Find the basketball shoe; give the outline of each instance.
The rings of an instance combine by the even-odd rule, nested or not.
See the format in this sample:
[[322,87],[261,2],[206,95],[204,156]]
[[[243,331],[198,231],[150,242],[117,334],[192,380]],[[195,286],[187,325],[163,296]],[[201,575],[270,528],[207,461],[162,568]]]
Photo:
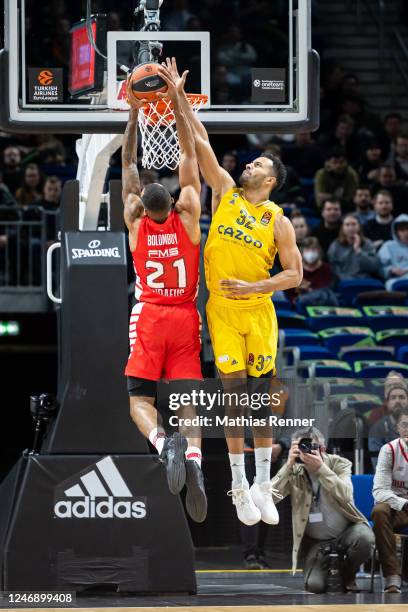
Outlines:
[[254,503],[250,493],[248,483],[242,483],[240,487],[234,488],[227,492],[227,495],[232,497],[232,502],[236,507],[238,518],[241,522],[248,526],[251,526],[257,523],[261,520],[261,513]]
[[166,466],[168,484],[171,493],[176,495],[181,491],[185,484],[186,480],[185,454],[188,444],[186,438],[176,431],[172,436],[165,439],[164,445],[161,453],[159,456],[159,460]]
[[198,464],[192,460],[185,460],[186,472],[186,483],[187,491],[185,500],[187,512],[194,521],[200,523],[205,520],[207,513],[207,500],[204,483],[204,479],[202,471]]
[[267,481],[261,484],[254,482],[250,489],[250,494],[255,506],[260,510],[262,521],[271,525],[277,525],[279,522],[279,515],[275,505],[272,499],[272,492],[278,497],[283,498],[271,485],[270,481]]

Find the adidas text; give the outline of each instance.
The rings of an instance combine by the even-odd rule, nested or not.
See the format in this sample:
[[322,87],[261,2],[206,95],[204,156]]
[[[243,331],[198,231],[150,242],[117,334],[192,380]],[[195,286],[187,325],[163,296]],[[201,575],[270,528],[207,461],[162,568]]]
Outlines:
[[87,496],[82,499],[74,502],[70,500],[65,500],[59,501],[55,504],[54,509],[55,517],[63,519],[74,518],[82,519],[83,518],[102,518],[100,519],[113,518],[123,519],[127,518],[142,519],[146,517],[146,504],[142,501],[136,501],[132,502],[128,500],[118,501],[114,502],[114,497],[110,496],[100,502]]

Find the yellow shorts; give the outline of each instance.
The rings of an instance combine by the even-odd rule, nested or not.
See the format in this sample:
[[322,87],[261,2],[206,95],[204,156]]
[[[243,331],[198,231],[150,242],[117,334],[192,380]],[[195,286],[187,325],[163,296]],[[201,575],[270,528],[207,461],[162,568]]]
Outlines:
[[210,297],[206,309],[208,326],[215,358],[215,363],[219,371],[226,374],[246,369],[248,375],[256,377],[269,373],[275,373],[275,365],[278,336],[278,326],[274,307],[271,300],[250,308],[238,308],[221,305]]

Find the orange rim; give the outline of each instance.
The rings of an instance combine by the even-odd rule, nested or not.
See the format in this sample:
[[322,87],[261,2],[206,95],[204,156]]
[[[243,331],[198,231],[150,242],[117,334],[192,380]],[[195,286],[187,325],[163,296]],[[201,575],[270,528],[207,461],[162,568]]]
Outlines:
[[[174,119],[174,115],[168,110],[172,108],[172,102],[167,98],[162,99],[160,98],[150,102],[145,106],[143,107],[143,111],[149,122],[153,124],[158,123],[160,119],[162,119],[164,114],[166,114],[166,122],[171,123]],[[208,95],[204,94],[193,94],[187,93],[186,96],[189,102],[192,106],[200,104],[205,104],[208,100]],[[151,107],[153,107],[153,111]]]

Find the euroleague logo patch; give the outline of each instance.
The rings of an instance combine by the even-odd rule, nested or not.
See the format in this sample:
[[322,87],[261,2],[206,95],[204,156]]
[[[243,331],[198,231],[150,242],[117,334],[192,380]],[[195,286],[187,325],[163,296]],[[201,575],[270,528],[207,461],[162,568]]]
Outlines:
[[272,218],[272,214],[270,211],[266,211],[263,215],[260,221],[260,223],[264,225],[268,225],[270,222]]
[[52,72],[48,70],[42,70],[38,75],[37,79],[40,84],[44,86],[48,86],[52,84],[54,80],[54,76]]

